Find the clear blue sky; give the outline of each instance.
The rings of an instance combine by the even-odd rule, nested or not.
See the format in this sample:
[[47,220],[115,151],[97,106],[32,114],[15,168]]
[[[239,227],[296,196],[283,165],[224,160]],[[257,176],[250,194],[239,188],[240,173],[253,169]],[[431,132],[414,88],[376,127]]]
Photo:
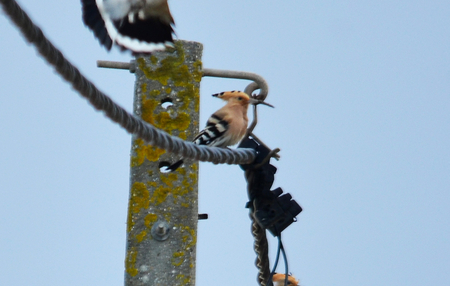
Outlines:
[[[304,209],[297,222],[284,232],[284,240],[291,269],[303,286],[404,285],[450,285],[450,1],[205,1],[170,0],[178,38],[204,43],[204,67],[250,71],[261,75],[270,83],[269,101],[276,109],[260,108],[261,118],[255,133],[270,146],[282,148],[275,184],[291,194]],[[14,26],[0,12],[0,81],[1,93],[0,116],[0,257],[0,285],[123,285],[126,221],[129,181],[130,136],[81,99],[23,40]],[[198,237],[197,286],[236,284],[255,285],[256,271],[246,201],[246,184],[240,167],[201,163],[198,211],[208,213],[211,219],[199,222]],[[122,106],[131,111],[135,76],[125,71],[97,69],[96,60],[130,61],[132,55],[116,50],[108,54],[81,21],[80,1],[46,1],[23,0],[19,2],[46,34],[81,71]],[[205,78],[201,84],[201,125],[223,103],[209,96],[218,92],[245,88],[248,82]],[[275,253],[276,242],[271,238],[271,255]]]

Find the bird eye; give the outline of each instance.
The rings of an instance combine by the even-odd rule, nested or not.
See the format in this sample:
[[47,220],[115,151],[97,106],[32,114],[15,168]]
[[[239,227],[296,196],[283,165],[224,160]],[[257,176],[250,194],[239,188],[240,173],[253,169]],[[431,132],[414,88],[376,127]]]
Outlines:
[[238,100],[242,100],[242,97],[238,97]]

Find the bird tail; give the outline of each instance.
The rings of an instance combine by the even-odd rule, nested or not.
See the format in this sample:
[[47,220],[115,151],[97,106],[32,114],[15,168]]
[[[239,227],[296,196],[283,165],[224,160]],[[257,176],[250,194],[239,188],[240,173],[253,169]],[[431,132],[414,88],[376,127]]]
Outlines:
[[87,26],[92,30],[94,34],[98,39],[101,45],[103,45],[108,51],[112,49],[111,48],[113,43],[111,38],[109,35],[105,26],[105,23],[96,4],[96,0],[81,0],[82,4],[83,20],[86,26]]
[[166,170],[169,171],[173,172],[174,171],[178,169],[184,162],[183,160],[180,160],[178,161],[173,164],[169,166],[168,166]]

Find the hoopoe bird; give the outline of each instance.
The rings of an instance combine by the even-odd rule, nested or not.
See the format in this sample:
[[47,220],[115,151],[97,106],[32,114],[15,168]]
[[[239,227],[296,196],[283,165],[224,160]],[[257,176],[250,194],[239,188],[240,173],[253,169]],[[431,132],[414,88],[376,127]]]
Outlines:
[[90,28],[101,44],[109,51],[114,43],[124,50],[131,50],[134,54],[149,53],[163,50],[169,46],[173,46],[173,37],[172,39],[174,21],[170,12],[167,0],[81,0],[82,4],[83,20],[86,26]]
[[[230,91],[211,95],[227,102],[226,105],[212,114],[208,120],[205,128],[193,139],[193,143],[199,145],[207,145],[213,147],[221,147],[223,148],[237,144],[244,136],[246,134],[248,122],[247,111],[250,104],[256,105],[259,104],[263,104],[272,107],[273,106],[260,100],[252,98],[245,93],[240,91]],[[169,166],[166,170],[174,171],[183,164],[183,160],[180,160]]]
[[[284,286],[285,284],[285,280],[286,276],[285,274],[275,273],[272,278],[272,280],[274,284],[274,286]],[[296,280],[295,277],[290,274],[289,273],[288,278],[287,285],[292,286],[299,286],[299,280]]]

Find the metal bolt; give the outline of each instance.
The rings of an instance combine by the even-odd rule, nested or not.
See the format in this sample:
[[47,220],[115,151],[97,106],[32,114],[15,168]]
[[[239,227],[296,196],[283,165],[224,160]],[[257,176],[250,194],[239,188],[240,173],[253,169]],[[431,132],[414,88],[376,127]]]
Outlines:
[[198,220],[204,220],[208,219],[208,214],[198,214]]
[[167,231],[167,230],[164,225],[163,223],[159,223],[157,229],[158,234],[161,235],[165,235]]

